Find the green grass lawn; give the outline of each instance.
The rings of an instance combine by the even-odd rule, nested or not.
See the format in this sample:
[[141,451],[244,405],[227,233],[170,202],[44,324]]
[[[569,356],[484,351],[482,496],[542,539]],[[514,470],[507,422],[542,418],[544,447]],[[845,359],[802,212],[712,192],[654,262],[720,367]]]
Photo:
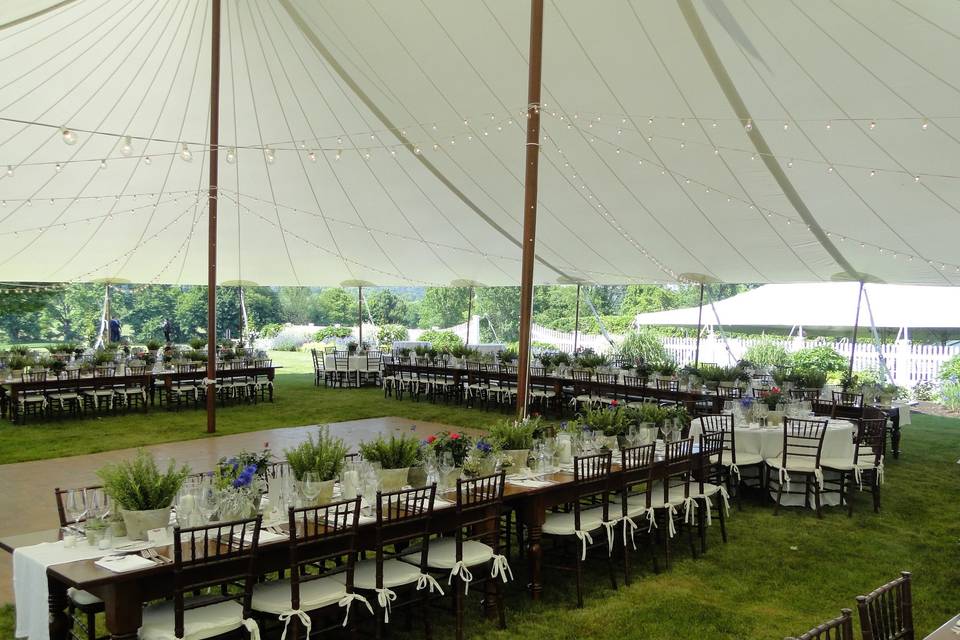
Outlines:
[[[576,638],[713,639],[769,639],[799,633],[838,614],[841,607],[855,608],[854,596],[867,592],[907,569],[914,573],[914,620],[920,639],[960,610],[960,464],[960,420],[914,415],[913,424],[905,427],[901,460],[887,460],[882,514],[873,514],[868,494],[857,495],[854,516],[849,518],[837,508],[826,508],[824,520],[817,520],[812,512],[788,509],[773,517],[771,505],[750,501],[728,521],[729,544],[720,543],[718,526],[711,528],[709,553],[694,561],[683,544],[678,544],[678,558],[670,572],[654,576],[644,555],[636,557],[634,582],[613,592],[606,583],[604,562],[593,563],[588,570],[588,591],[585,609],[576,610],[572,575],[546,572],[544,602],[532,605],[524,594],[525,570],[519,558],[512,561],[517,580],[508,587],[508,630],[500,631],[476,618],[477,606],[472,606],[468,635],[473,638],[570,639]],[[277,354],[276,361],[290,366],[278,381],[278,400],[272,407],[226,409],[218,422],[223,433],[383,415],[397,415],[467,426],[482,426],[500,415],[423,403],[384,401],[377,391],[316,390],[301,354]],[[0,431],[4,460],[30,459],[202,436],[203,412],[172,414],[157,412],[144,419],[140,416],[25,427],[3,427]],[[452,618],[446,609],[436,612],[435,637],[452,638]],[[0,638],[13,637],[13,608],[0,608]],[[399,637],[422,638],[416,623],[413,632]],[[479,595],[471,588],[471,604],[476,605]]]

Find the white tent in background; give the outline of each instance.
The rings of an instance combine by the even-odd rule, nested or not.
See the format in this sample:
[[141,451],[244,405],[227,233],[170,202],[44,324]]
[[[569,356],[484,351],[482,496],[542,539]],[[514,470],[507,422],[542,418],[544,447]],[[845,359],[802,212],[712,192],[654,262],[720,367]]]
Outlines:
[[[721,324],[727,326],[853,327],[857,311],[858,283],[820,283],[816,284],[779,284],[765,285],[714,303],[715,313],[705,301],[702,318],[704,325],[717,325],[717,315]],[[935,287],[867,284],[864,288],[872,310],[874,326],[900,328],[960,328],[960,289],[949,287]],[[667,311],[638,314],[634,321],[636,325],[660,325],[697,326],[699,307],[692,307]],[[871,323],[866,298],[860,309],[859,325],[869,327]]]
[[[839,279],[939,285],[960,285],[960,64],[960,13],[952,0],[897,0],[820,2],[687,0],[672,2],[555,0],[545,10],[537,283],[677,282],[686,273],[729,282],[806,282]],[[351,280],[387,285],[446,285],[459,279],[511,286],[519,283],[529,4],[515,0],[398,2],[392,1],[231,0],[222,4],[218,280],[250,280],[267,285],[334,285]],[[205,283],[211,16],[209,0],[9,0],[0,8],[0,281],[92,281],[110,277],[135,283]]]

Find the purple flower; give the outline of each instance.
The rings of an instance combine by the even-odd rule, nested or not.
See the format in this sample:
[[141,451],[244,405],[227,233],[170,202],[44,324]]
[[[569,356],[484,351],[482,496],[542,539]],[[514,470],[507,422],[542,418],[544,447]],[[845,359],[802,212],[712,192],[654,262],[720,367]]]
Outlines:
[[489,453],[492,449],[492,445],[483,441],[477,442],[476,448],[483,453]]

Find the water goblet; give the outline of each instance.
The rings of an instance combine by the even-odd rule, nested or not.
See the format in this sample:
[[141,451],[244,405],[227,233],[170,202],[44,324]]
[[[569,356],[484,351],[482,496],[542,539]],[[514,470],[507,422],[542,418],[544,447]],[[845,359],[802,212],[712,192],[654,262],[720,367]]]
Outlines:
[[306,505],[315,506],[315,502],[320,492],[320,481],[319,474],[311,471],[304,472],[300,487],[301,492],[305,499]]
[[65,509],[70,519],[73,523],[78,524],[85,516],[87,512],[86,497],[86,489],[72,489],[68,491],[65,504]]

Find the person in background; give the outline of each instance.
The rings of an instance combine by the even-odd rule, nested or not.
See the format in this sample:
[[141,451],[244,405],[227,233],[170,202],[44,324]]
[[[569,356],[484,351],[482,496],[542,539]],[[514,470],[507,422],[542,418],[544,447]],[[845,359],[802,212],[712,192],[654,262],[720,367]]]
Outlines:
[[165,319],[162,330],[166,344],[171,342],[172,327],[173,329],[172,324],[169,318]]
[[121,322],[116,318],[112,318],[109,323],[109,333],[111,342],[120,342],[121,338]]

